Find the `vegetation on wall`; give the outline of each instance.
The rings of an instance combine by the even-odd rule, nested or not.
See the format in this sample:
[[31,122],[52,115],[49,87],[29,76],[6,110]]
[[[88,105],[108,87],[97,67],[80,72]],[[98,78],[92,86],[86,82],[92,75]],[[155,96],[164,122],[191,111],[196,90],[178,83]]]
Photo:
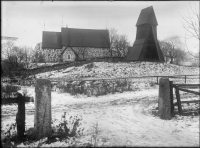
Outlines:
[[72,94],[70,95],[75,95],[82,94],[88,96],[98,96],[105,95],[111,93],[129,91],[135,91],[141,89],[139,88],[144,88],[148,89],[150,87],[156,85],[151,82],[138,83],[134,83],[134,80],[118,79],[120,80],[111,80],[107,81],[103,80],[85,81],[75,81],[52,84],[52,90],[62,92],[66,92]]

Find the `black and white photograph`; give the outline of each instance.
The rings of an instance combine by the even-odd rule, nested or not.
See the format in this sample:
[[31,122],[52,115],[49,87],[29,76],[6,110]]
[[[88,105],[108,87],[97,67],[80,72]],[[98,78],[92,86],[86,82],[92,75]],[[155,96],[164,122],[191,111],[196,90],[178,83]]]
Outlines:
[[44,1],[1,1],[1,144],[2,148],[33,147],[200,147],[199,137],[200,133],[199,124],[200,105],[199,56],[200,31],[199,27],[200,21],[199,1],[56,1]]

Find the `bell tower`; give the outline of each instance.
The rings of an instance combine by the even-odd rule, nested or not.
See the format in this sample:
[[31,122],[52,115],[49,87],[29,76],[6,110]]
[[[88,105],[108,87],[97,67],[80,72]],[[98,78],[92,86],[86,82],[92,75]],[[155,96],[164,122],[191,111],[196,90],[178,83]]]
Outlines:
[[136,24],[137,30],[136,35],[136,39],[133,45],[133,47],[129,47],[128,51],[127,60],[130,61],[157,61],[164,62],[164,58],[160,49],[157,39],[157,25],[158,25],[156,17],[152,6],[151,6],[144,9],[142,9]]

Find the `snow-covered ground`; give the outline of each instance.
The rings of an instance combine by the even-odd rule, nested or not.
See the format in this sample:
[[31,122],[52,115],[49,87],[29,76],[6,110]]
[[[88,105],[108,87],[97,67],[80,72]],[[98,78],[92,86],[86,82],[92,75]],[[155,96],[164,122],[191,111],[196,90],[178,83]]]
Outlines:
[[59,63],[30,63],[28,66],[29,69],[34,69],[35,68],[47,66],[51,66]]
[[52,78],[87,78],[85,77],[94,78],[103,78],[120,77],[124,77],[145,76],[160,76],[165,75],[163,76],[180,75],[190,75],[194,74],[198,75],[199,73],[199,68],[197,67],[191,67],[179,66],[171,64],[164,63],[148,62],[135,62],[125,63],[121,62],[117,63],[101,62],[92,62],[94,63],[85,64],[79,67],[71,67],[64,69],[48,72],[37,74],[36,77],[39,78],[47,77]]
[[[61,116],[65,111],[71,115],[81,115],[83,118],[83,122],[82,127],[85,127],[84,135],[78,138],[77,140],[82,143],[91,142],[91,137],[94,132],[93,126],[98,122],[98,128],[100,132],[97,137],[99,139],[98,146],[108,146],[179,146],[199,146],[199,116],[177,116],[169,120],[163,120],[152,114],[152,108],[156,108],[158,101],[158,86],[150,89],[137,91],[109,94],[105,96],[95,97],[76,96],[72,96],[67,93],[62,93],[52,92],[52,118],[60,120]],[[7,124],[15,121],[15,115],[17,111],[17,105],[5,105],[0,107],[2,111],[1,128],[3,131]],[[34,103],[26,103],[26,128],[33,127],[34,121]],[[56,143],[41,145],[49,147],[67,146],[65,142],[54,142]],[[29,91],[29,96],[35,96],[33,87],[23,87]],[[30,146],[38,146],[34,144]],[[18,146],[24,146],[23,144]]]
[[[158,86],[154,86],[147,89],[143,88],[136,91],[129,91],[121,93],[109,94],[97,97],[88,97],[81,95],[73,96],[67,93],[52,92],[52,118],[60,120],[64,112],[66,112],[70,115],[81,115],[83,118],[84,135],[76,139],[81,143],[91,143],[92,136],[95,132],[93,126],[98,122],[98,129],[100,132],[97,136],[98,140],[98,146],[179,146],[199,146],[199,116],[181,116],[177,115],[170,120],[163,120],[152,114],[152,109],[157,107],[158,103]],[[141,62],[135,62],[125,63],[121,62],[117,63],[101,62],[92,62],[94,63],[85,64],[78,67],[71,67],[64,69],[42,73],[36,75],[37,78],[84,78],[88,77],[93,78],[131,77],[138,76],[185,75],[199,74],[199,68],[195,67],[186,67],[163,63]],[[1,128],[2,132],[6,129],[6,125],[15,122],[15,118],[17,111],[17,105],[1,105]],[[26,128],[30,128],[34,126],[34,103],[26,103]],[[59,141],[48,145],[48,144],[41,145],[49,147],[69,146],[64,142]],[[26,88],[29,96],[35,97],[34,88],[32,87],[23,87],[22,90]],[[198,99],[200,98],[192,96],[185,96],[183,99]],[[199,79],[195,79],[193,83],[199,83]],[[37,144],[33,144],[29,146],[37,146]],[[25,146],[22,143],[19,147]],[[181,93],[181,97],[185,95]]]

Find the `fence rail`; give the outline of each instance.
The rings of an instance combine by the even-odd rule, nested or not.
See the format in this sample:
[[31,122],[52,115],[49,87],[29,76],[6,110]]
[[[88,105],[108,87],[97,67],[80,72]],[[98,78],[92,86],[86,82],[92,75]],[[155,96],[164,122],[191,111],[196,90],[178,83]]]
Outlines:
[[17,130],[17,134],[18,138],[20,138],[24,136],[25,128],[25,102],[34,102],[34,101],[33,97],[26,97],[21,94],[22,93],[17,93],[17,97],[13,98],[9,98],[1,99],[1,104],[3,105],[13,103],[17,103],[18,107],[18,111],[16,115]]
[[[185,79],[185,84],[187,81],[187,79],[199,79],[200,77],[199,75],[173,75],[169,76],[168,74],[168,76],[164,75],[159,75],[161,76],[143,76],[127,77],[121,77],[105,78],[45,78],[48,79],[52,82],[57,82],[61,81],[61,82],[65,81],[63,82],[76,81],[98,81],[111,80],[128,79],[143,79],[152,78],[156,78],[156,81],[155,79],[157,86],[158,84],[159,78],[161,77],[165,77],[173,79]],[[35,79],[31,78],[27,79],[22,79],[18,78],[14,79],[3,78],[2,77],[1,82],[8,83],[16,83],[20,85],[21,83],[23,86],[24,82],[26,84],[27,82],[30,86],[31,85],[35,83]],[[191,78],[192,77],[194,78]]]
[[134,79],[149,78],[157,78],[157,85],[158,83],[158,78],[162,77],[175,78],[185,79],[185,83],[186,83],[186,79],[188,79],[185,77],[192,76],[198,76],[198,78],[187,78],[190,79],[199,79],[199,75],[174,75],[170,76],[143,76],[127,77],[121,77],[105,78],[81,78],[77,79],[76,77],[76,79],[62,78],[48,78],[49,80],[57,82],[55,81],[97,81],[106,80],[110,80],[125,79]]
[[[1,103],[2,105],[14,103],[18,103],[18,98],[16,97],[12,98],[7,98],[1,99]],[[34,98],[32,97],[25,97],[24,100],[26,102],[34,102]]]

